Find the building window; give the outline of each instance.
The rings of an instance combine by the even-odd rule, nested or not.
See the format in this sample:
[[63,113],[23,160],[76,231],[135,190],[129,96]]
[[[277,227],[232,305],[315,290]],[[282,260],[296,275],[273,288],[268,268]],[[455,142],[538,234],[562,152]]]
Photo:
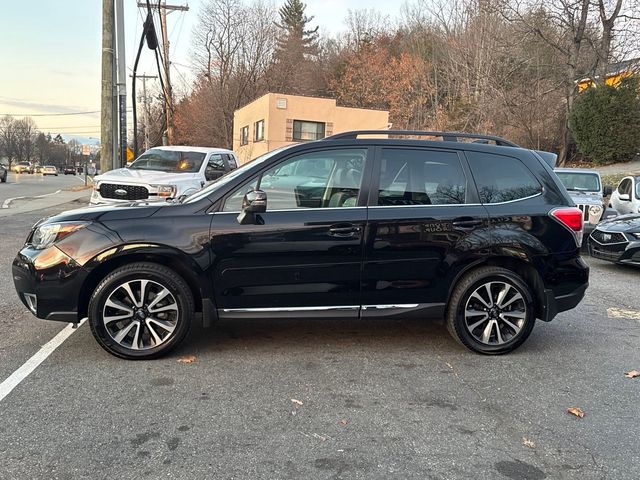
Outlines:
[[308,141],[321,139],[325,137],[325,122],[315,122],[309,121],[293,120],[293,140],[300,141]]
[[256,142],[264,140],[264,120],[260,120],[254,123],[254,141]]
[[246,145],[248,144],[249,134],[249,125],[242,127],[240,133],[240,145]]

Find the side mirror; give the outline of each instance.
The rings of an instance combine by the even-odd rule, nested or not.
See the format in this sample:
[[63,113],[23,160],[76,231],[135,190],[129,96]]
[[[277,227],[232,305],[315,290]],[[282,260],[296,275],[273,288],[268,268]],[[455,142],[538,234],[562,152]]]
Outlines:
[[223,172],[220,171],[213,168],[209,166],[207,166],[205,170],[205,177],[206,181],[213,181],[217,179],[222,176]]
[[237,216],[238,223],[242,225],[251,224],[257,224],[261,223],[261,216],[256,218],[256,214],[265,213],[267,205],[267,196],[265,192],[260,190],[254,190],[245,194],[242,204],[242,212]]
[[624,201],[630,201],[630,197],[629,194],[619,194],[618,196],[619,200]]
[[613,191],[613,187],[609,185],[605,185],[603,188],[603,196],[607,197],[611,195]]

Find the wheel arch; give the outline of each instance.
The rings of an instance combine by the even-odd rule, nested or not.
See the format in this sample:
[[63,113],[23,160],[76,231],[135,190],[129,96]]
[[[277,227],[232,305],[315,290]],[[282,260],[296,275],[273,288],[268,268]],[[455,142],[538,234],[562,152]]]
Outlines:
[[477,260],[469,263],[460,269],[456,274],[449,286],[446,305],[448,310],[451,297],[456,286],[463,277],[472,271],[482,267],[493,266],[505,268],[519,275],[531,289],[531,291],[534,301],[534,306],[536,318],[541,318],[545,310],[546,301],[544,284],[542,278],[530,259],[525,260],[519,257],[500,255]]
[[124,265],[137,262],[147,262],[159,264],[170,268],[183,278],[191,290],[197,312],[202,312],[204,299],[209,297],[209,291],[201,287],[208,287],[204,273],[187,255],[172,248],[160,245],[150,245],[146,244],[141,246],[131,245],[116,247],[117,252],[102,259],[104,252],[85,264],[90,270],[78,293],[78,318],[83,318],[87,316],[89,302],[91,295],[100,282],[111,272]]

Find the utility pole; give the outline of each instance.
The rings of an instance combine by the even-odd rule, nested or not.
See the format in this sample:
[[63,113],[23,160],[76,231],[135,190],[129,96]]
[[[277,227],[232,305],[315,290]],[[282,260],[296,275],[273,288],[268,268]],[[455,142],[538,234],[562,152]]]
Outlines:
[[101,149],[100,168],[101,172],[105,172],[111,169],[114,155],[113,144],[114,133],[113,128],[113,91],[114,37],[113,33],[114,21],[114,7],[113,0],[103,0],[102,23],[102,73],[101,96]]
[[125,165],[127,156],[127,127],[126,104],[126,71],[125,50],[124,13],[123,0],[115,0],[116,6],[116,12],[115,21],[116,25],[117,71],[117,86],[119,121],[118,129],[119,133],[119,162],[114,154],[114,163],[113,168],[119,168]]
[[157,79],[157,76],[153,75],[144,75],[137,75],[137,78],[142,79],[143,83],[143,93],[142,97],[144,109],[144,116],[143,121],[145,126],[144,135],[144,149],[147,150],[150,148],[149,135],[149,109],[147,93],[146,86],[146,79]]
[[[165,0],[158,0],[159,3],[151,4],[152,8],[156,8],[159,10],[163,48],[164,64],[164,81],[166,90],[164,93],[165,101],[167,142],[169,145],[173,143],[174,137],[173,114],[174,112],[172,89],[170,78],[170,71],[169,40],[167,30],[167,13],[170,11],[189,11],[189,6],[172,5],[168,5]],[[146,2],[138,2],[138,7],[147,7]]]

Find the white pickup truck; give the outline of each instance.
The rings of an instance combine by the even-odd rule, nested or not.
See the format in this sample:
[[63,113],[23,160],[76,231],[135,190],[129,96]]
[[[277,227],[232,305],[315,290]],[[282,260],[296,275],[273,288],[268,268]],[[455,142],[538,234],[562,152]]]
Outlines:
[[108,171],[94,178],[94,187],[90,202],[91,206],[129,203],[133,201],[143,201],[148,202],[165,201],[169,198],[176,198],[194,193],[238,166],[238,160],[234,153],[228,149],[184,146],[162,146],[148,149],[127,167]]

